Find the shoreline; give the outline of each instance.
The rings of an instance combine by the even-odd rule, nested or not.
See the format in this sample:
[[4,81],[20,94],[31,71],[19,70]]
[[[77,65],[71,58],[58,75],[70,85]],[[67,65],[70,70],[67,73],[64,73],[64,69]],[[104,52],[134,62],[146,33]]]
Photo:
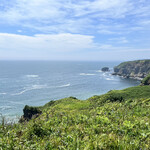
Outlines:
[[110,75],[117,76],[118,76],[128,79],[133,79],[141,81],[145,78],[138,77],[136,76],[124,75],[118,74],[114,72]]

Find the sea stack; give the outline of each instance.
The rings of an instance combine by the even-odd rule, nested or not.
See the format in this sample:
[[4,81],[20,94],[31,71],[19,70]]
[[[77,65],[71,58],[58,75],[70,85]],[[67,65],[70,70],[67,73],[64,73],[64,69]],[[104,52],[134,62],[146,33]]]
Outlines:
[[109,68],[108,67],[104,67],[100,70],[104,72],[110,71],[109,70]]

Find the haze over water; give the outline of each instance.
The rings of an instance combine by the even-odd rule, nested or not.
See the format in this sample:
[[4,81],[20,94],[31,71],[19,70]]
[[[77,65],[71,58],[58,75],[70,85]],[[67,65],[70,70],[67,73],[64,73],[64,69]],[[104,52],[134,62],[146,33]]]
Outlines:
[[[0,64],[0,109],[0,113],[4,115],[8,118],[9,117],[13,117],[22,115],[23,106],[27,105],[38,106],[43,105],[51,100],[55,100],[60,99],[66,97],[73,96],[78,98],[84,100],[94,95],[98,95],[106,93],[110,90],[117,89],[123,89],[129,87],[138,85],[139,81],[131,79],[125,79],[121,77],[111,75],[114,66],[118,65],[121,62],[86,62],[56,61],[1,61]],[[101,72],[101,68],[106,66],[109,67],[111,71],[109,72]]]

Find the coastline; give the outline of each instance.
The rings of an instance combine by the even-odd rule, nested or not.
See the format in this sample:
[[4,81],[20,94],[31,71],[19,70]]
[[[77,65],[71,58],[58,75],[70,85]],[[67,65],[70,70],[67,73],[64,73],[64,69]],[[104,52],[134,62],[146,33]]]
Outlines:
[[145,78],[143,78],[136,76],[123,75],[113,72],[111,75],[116,76],[118,76],[128,79],[128,78],[137,80],[141,81]]

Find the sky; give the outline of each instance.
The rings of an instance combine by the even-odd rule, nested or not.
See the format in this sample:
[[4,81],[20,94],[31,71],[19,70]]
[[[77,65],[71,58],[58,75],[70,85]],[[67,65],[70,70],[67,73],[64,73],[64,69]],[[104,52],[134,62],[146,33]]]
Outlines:
[[109,61],[121,61],[143,59],[150,59],[150,0],[0,0],[0,60],[62,60]]

